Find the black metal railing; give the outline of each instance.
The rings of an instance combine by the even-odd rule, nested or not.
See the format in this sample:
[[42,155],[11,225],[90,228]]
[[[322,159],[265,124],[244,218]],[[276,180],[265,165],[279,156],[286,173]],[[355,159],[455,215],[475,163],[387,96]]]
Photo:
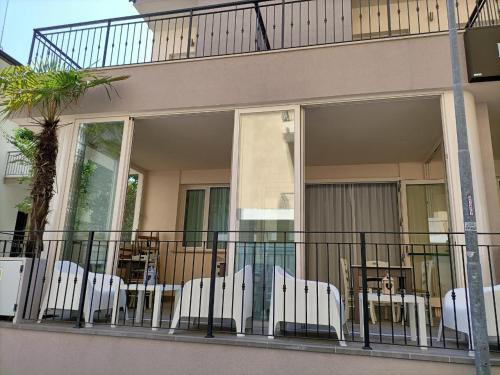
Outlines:
[[5,173],[4,177],[26,177],[30,175],[31,171],[31,165],[29,161],[23,156],[21,152],[17,151],[11,151],[7,153],[7,157]]
[[[236,54],[391,37],[422,34],[447,30],[446,0],[254,0],[219,4],[178,10],[35,29],[30,53],[29,64],[36,65],[55,60],[62,68],[94,68]],[[474,0],[454,0],[456,5],[457,22],[460,29],[465,26],[475,6]]]
[[[46,232],[43,244],[34,246],[28,239],[8,233],[0,234],[0,255],[9,256],[14,247],[18,256],[36,257],[24,274],[29,280],[30,289],[22,306],[24,319],[45,322],[76,321],[77,326],[90,325],[121,326],[128,329],[139,327],[165,331],[171,334],[188,331],[198,331],[210,337],[216,334],[238,334],[327,339],[350,345],[355,342],[368,348],[378,344],[386,344],[467,350],[471,345],[471,317],[467,284],[463,235],[459,233],[430,233],[334,232],[196,232],[186,244],[182,232],[128,232],[86,232]],[[499,321],[500,291],[495,270],[500,245],[499,234],[480,234],[480,245],[487,319],[491,351],[500,349]]]
[[500,6],[498,0],[479,0],[476,5],[471,15],[466,27],[470,28],[477,27],[488,27],[493,26],[500,25]]

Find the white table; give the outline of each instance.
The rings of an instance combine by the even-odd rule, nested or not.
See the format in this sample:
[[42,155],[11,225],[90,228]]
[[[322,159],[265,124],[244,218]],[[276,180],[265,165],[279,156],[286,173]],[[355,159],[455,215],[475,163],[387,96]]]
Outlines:
[[[405,311],[408,311],[410,320],[410,325],[411,341],[417,341],[417,332],[415,310],[415,303],[417,306],[419,335],[421,348],[426,350],[427,342],[426,317],[425,310],[425,300],[422,296],[406,295],[404,299],[404,304],[409,306],[407,309],[405,305]],[[380,302],[383,303],[403,303],[402,295],[396,294],[391,295],[387,294],[380,294],[380,296],[376,293],[368,293],[368,301],[372,301],[376,303]],[[360,337],[364,338],[363,315],[363,293],[359,293],[359,301],[360,333]]]
[[[181,285],[173,284],[151,284],[147,285],[143,284],[120,284],[120,290],[137,292],[137,298],[136,311],[134,320],[136,324],[141,324],[142,322],[144,306],[144,296],[145,292],[154,292],[153,316],[152,319],[152,329],[156,330],[160,327],[161,307],[161,297],[164,292],[174,291],[175,292],[181,289]],[[111,327],[116,327],[116,325],[118,314],[118,303],[119,293],[115,293],[113,307],[112,318],[111,323],[112,321]]]

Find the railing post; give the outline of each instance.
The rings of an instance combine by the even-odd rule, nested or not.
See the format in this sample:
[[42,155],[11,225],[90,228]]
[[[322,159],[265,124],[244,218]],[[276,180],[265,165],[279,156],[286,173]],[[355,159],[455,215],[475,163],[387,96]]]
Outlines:
[[[366,248],[366,233],[362,232],[360,234],[361,257],[362,275],[362,287],[363,305],[359,308],[363,308],[363,321],[359,324],[363,324],[364,340],[364,345],[362,349],[371,350],[370,344],[369,329],[369,322],[368,299],[367,271]],[[359,293],[358,291],[355,292]]]
[[109,40],[110,28],[111,24],[111,20],[108,20],[107,24],[107,28],[106,32],[104,48],[103,55],[103,60],[102,67],[105,67],[107,54]]
[[388,36],[390,37],[392,36],[391,27],[391,13],[390,0],[387,0],[387,9],[388,27]]
[[31,66],[32,62],[33,55],[35,42],[37,33],[37,30],[34,30],[33,32],[33,36],[31,45],[30,50],[28,61],[28,66]]
[[216,282],[217,249],[218,243],[218,233],[216,230],[213,234],[212,249],[211,270],[210,285],[209,298],[208,315],[207,338],[213,338],[213,330],[214,308]]
[[190,56],[191,41],[192,35],[192,28],[193,14],[193,10],[190,11],[189,22],[188,36],[187,45],[187,57],[189,60]]
[[84,270],[81,283],[81,288],[79,302],[77,318],[76,328],[82,328],[82,321],[83,313],[85,302],[87,287],[88,277],[90,269],[91,257],[93,243],[95,231],[90,231],[88,237],[86,251],[85,259]]
[[285,0],[282,0],[282,15],[281,34],[281,48],[284,48],[285,34]]

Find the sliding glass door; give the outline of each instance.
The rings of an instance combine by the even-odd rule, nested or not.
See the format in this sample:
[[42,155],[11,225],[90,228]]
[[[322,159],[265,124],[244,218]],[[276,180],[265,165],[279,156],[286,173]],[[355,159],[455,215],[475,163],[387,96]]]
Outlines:
[[274,265],[282,267],[291,274],[295,273],[298,252],[293,243],[296,237],[295,231],[301,230],[300,217],[303,166],[301,155],[301,144],[300,107],[288,107],[268,110],[250,110],[238,111],[236,115],[235,138],[235,151],[233,155],[233,174],[232,215],[232,229],[239,231],[236,239],[234,267],[238,270],[248,263],[255,269],[254,292],[254,316],[258,318],[267,315],[271,289],[271,277]]
[[406,183],[404,189],[406,200],[406,224],[409,232],[408,239],[411,246],[411,250],[408,255],[415,270],[415,280],[416,288],[424,293],[429,293],[431,298],[437,298],[451,288],[450,257],[448,240],[449,224],[448,197],[445,183],[432,183],[428,182],[422,182]]
[[88,231],[96,231],[95,240],[97,245],[93,247],[91,257],[92,268],[99,271],[104,271],[108,250],[107,242],[99,243],[99,240],[108,240],[111,236],[110,230],[119,228],[118,224],[121,220],[119,199],[120,189],[127,181],[120,181],[125,176],[119,171],[125,170],[123,164],[128,162],[128,157],[123,156],[126,121],[111,121],[109,122],[89,122],[78,124],[77,138],[73,162],[71,168],[71,181],[68,193],[64,229],[67,231],[63,259],[82,264],[85,257],[85,248],[81,243],[87,239]]

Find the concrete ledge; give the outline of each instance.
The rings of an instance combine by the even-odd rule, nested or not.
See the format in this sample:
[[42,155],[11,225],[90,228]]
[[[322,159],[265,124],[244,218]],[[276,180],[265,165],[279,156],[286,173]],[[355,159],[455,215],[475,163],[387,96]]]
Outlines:
[[[109,358],[119,358],[128,365],[117,364],[117,368],[106,364],[108,374],[128,374],[130,368],[145,373],[148,368],[153,372],[160,362],[169,367],[173,360],[176,364],[176,374],[193,374],[193,361],[200,364],[204,374],[236,374],[259,373],[270,371],[267,367],[273,368],[272,374],[302,374],[300,368],[307,373],[305,365],[315,367],[315,374],[332,373],[332,368],[342,365],[351,374],[360,373],[385,374],[389,371],[396,371],[407,374],[426,372],[430,374],[467,374],[473,371],[473,359],[466,352],[438,349],[424,352],[417,348],[401,348],[385,345],[376,345],[372,351],[363,350],[359,343],[349,343],[349,347],[340,347],[334,342],[314,342],[314,340],[282,339],[269,340],[264,337],[238,337],[221,334],[212,339],[186,334],[169,335],[164,332],[153,332],[147,329],[109,328],[101,326],[93,328],[77,329],[67,324],[18,324],[0,322],[0,366],[2,375],[45,374],[68,374],[59,369],[72,367],[72,360],[82,372],[69,371],[73,374],[84,374],[101,372],[96,366],[100,361],[109,362]],[[212,356],[230,367],[230,372],[222,371],[213,360]],[[493,358],[494,372],[500,374],[499,360]],[[252,362],[257,372],[248,372]],[[274,366],[280,362],[279,372]],[[81,359],[78,353],[86,353]],[[326,367],[317,367],[322,362]],[[373,369],[380,367],[381,372]]]

